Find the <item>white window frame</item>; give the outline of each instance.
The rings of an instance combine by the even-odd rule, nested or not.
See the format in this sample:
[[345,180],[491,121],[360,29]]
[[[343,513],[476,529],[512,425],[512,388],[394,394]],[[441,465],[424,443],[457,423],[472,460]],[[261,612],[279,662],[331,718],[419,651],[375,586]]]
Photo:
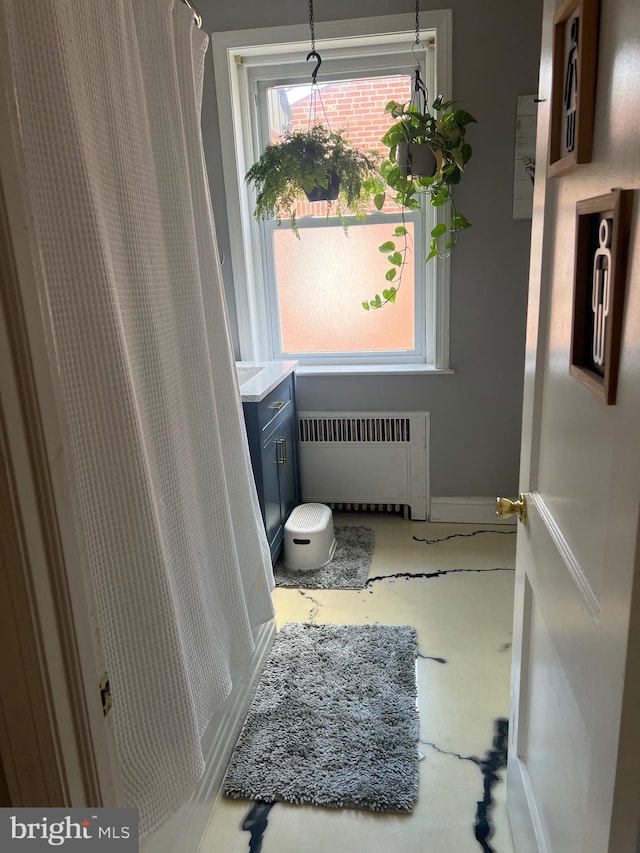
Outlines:
[[[309,52],[309,33],[306,24],[212,34],[212,41],[232,263],[241,355],[242,360],[259,361],[272,359],[274,354],[259,224],[252,215],[252,198],[244,183],[244,176],[261,151],[261,144],[253,127],[254,93],[250,70],[252,66],[272,64],[282,66],[289,56],[294,63]],[[388,53],[390,44],[409,50],[415,35],[415,17],[409,14],[316,23],[316,50],[349,57],[349,47],[355,38],[369,37],[371,55]],[[447,370],[449,354],[449,260],[438,259],[429,266],[433,284],[428,288],[423,323],[425,348],[418,364],[415,358],[405,366],[411,370]],[[435,38],[434,85],[429,90],[451,98],[452,56],[452,10],[421,12],[421,41]],[[386,365],[373,355],[361,357],[348,357],[349,365],[340,365],[339,359],[309,358],[308,362],[325,362],[332,371],[357,372],[359,361],[363,369],[384,369]]]

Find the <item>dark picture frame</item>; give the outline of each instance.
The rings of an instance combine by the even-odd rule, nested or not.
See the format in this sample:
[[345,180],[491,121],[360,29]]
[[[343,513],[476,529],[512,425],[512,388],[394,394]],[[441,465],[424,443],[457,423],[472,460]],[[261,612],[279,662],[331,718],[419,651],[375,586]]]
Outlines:
[[598,28],[598,14],[599,0],[564,0],[554,16],[553,42],[551,121],[548,176],[553,177],[568,172],[577,166],[591,161],[593,142],[597,66]]
[[634,191],[616,189],[604,195],[579,201],[576,206],[576,237],[572,332],[569,373],[607,405],[615,405],[621,345],[629,243]]

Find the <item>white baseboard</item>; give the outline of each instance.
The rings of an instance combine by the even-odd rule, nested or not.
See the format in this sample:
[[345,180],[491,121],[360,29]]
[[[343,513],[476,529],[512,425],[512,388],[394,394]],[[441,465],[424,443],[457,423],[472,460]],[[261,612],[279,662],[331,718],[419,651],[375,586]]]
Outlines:
[[499,519],[495,514],[496,499],[488,497],[431,497],[430,508],[429,522],[440,522],[463,523],[495,525],[511,525],[516,523],[516,517],[505,519]]
[[223,706],[211,721],[202,738],[202,746],[205,759],[205,771],[201,780],[188,802],[155,833],[145,840],[140,850],[144,853],[197,853],[208,824],[211,811],[219,794],[230,757],[247,714],[276,633],[275,624],[274,620],[257,628],[256,648],[250,664],[250,670],[238,678],[232,692]]

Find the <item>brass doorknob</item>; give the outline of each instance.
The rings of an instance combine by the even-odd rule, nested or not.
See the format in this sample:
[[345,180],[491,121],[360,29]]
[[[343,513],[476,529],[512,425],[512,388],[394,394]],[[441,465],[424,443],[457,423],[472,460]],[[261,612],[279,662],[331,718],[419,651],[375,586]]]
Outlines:
[[514,501],[507,498],[500,497],[496,498],[496,515],[502,519],[510,517],[517,514],[520,521],[525,523],[527,519],[527,505],[525,495],[521,493],[518,500]]

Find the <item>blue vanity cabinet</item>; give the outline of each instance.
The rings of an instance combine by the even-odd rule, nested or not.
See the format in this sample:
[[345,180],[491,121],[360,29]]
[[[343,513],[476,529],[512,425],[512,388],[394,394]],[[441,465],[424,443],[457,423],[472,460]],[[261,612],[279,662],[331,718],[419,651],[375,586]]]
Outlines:
[[282,547],[285,523],[292,510],[299,502],[299,488],[295,410],[295,381],[292,373],[260,402],[244,402],[243,407],[252,464],[259,502],[271,553],[272,562],[276,561]]

